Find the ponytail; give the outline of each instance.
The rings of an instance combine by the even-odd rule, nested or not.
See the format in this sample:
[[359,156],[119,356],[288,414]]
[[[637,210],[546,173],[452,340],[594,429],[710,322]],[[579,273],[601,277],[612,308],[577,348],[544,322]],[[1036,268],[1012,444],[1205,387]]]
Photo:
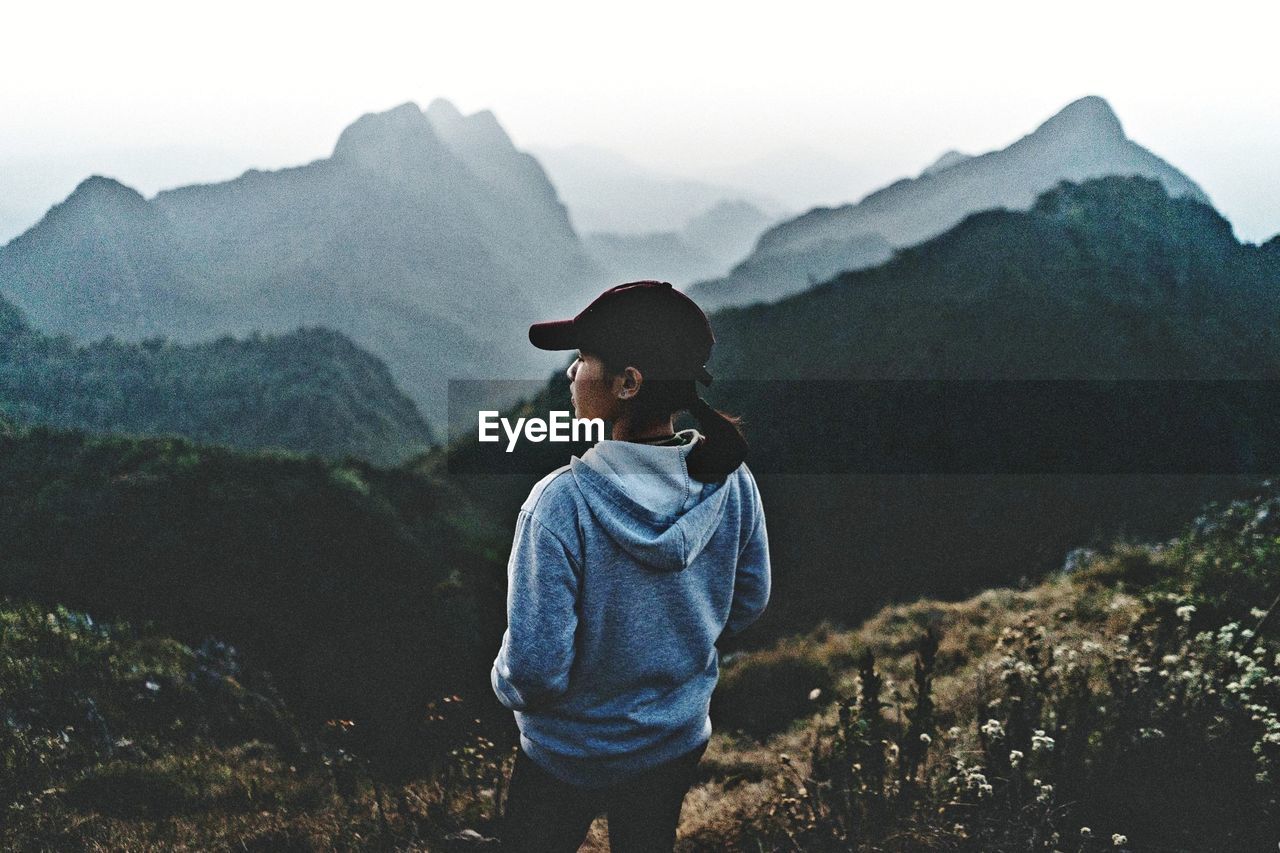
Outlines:
[[701,482],[719,482],[739,467],[746,457],[749,447],[739,425],[739,419],[725,414],[713,408],[697,393],[695,387],[688,409],[696,420],[704,437],[689,455],[688,464],[690,475]]
[[[716,410],[700,396],[694,379],[650,378],[643,383],[639,392],[631,401],[631,411],[642,423],[667,418],[686,409],[693,416],[703,437],[689,454],[687,462],[690,475],[701,482],[721,482],[741,465],[747,456],[748,444],[739,426],[739,419]],[[617,375],[634,362],[614,354],[594,353],[603,360],[607,373]],[[643,373],[651,367],[645,364],[639,367]]]

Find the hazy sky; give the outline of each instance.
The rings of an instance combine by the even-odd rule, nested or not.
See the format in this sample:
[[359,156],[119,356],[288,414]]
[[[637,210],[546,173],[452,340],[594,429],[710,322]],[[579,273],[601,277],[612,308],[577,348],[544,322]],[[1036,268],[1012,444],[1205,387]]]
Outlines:
[[92,171],[112,175],[149,194],[167,185],[232,177],[248,167],[273,168],[327,156],[341,128],[365,112],[446,96],[466,112],[491,107],[519,145],[599,144],[660,170],[689,174],[796,146],[820,149],[854,163],[866,191],[921,168],[949,147],[975,153],[1005,146],[1074,98],[1096,93],[1110,100],[1130,136],[1197,179],[1244,239],[1261,240],[1280,228],[1280,102],[1275,41],[1280,3],[1010,2],[659,2],[385,3],[257,2],[179,3],[169,2],[6,3],[0,34],[0,238],[25,216],[35,217]]

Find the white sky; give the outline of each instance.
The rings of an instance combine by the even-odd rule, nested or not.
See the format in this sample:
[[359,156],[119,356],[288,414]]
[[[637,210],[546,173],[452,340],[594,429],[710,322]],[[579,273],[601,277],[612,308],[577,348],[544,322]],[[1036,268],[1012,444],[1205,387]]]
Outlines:
[[249,167],[276,168],[328,155],[340,129],[364,112],[446,96],[466,112],[491,107],[520,146],[593,143],[664,171],[688,173],[795,145],[825,149],[857,164],[867,175],[866,191],[920,169],[948,147],[976,153],[1004,146],[1078,96],[1097,93],[1110,100],[1130,136],[1198,180],[1244,239],[1261,240],[1280,230],[1280,65],[1276,45],[1279,3],[1032,2],[649,2],[391,3],[251,2],[169,2],[6,2],[0,15],[0,211],[47,208],[90,171],[113,175],[149,194],[166,185],[231,177]]

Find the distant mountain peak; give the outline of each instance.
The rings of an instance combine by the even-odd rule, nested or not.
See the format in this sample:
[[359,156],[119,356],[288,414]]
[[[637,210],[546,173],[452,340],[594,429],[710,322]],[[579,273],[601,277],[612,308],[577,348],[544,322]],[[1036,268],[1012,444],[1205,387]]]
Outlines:
[[443,98],[435,98],[427,108],[425,115],[438,135],[446,144],[455,149],[459,147],[468,148],[479,146],[491,150],[498,150],[508,153],[516,151],[514,144],[492,111],[486,108],[466,116],[451,102]]
[[945,170],[973,158],[973,156],[953,149],[945,152],[921,172],[922,176],[934,174]]
[[81,202],[88,200],[108,200],[118,203],[122,201],[128,203],[140,203],[145,205],[145,200],[139,192],[115,179],[100,175],[92,175],[79,183],[64,203]]
[[425,111],[425,115],[432,121],[443,120],[459,121],[463,120],[463,114],[448,98],[438,97],[432,100]]
[[336,143],[333,153],[334,160],[351,160],[366,165],[376,165],[405,157],[439,150],[440,146],[431,123],[415,102],[407,102],[387,111],[364,114],[344,130]]
[[1119,118],[1106,100],[1096,95],[1090,95],[1069,103],[1035,130],[1032,136],[1053,138],[1068,135],[1083,135],[1100,139],[1105,138],[1124,139],[1125,135]]
[[135,216],[149,218],[155,214],[149,202],[136,190],[115,179],[99,175],[92,175],[79,183],[68,197],[50,209],[40,221],[14,240],[15,243],[53,223],[88,217],[105,218],[113,222],[132,221]]

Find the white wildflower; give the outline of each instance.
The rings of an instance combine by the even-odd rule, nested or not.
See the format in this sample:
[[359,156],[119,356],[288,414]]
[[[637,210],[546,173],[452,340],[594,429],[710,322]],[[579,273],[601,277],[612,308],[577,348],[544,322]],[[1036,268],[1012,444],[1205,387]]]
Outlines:
[[1117,833],[1112,835],[1112,840],[1113,846],[1120,847],[1125,846],[1128,842],[1127,836]]
[[1053,751],[1055,744],[1055,740],[1051,737],[1047,736],[1044,730],[1036,730],[1033,735],[1032,740],[1032,748],[1034,752],[1042,749],[1046,751]]

